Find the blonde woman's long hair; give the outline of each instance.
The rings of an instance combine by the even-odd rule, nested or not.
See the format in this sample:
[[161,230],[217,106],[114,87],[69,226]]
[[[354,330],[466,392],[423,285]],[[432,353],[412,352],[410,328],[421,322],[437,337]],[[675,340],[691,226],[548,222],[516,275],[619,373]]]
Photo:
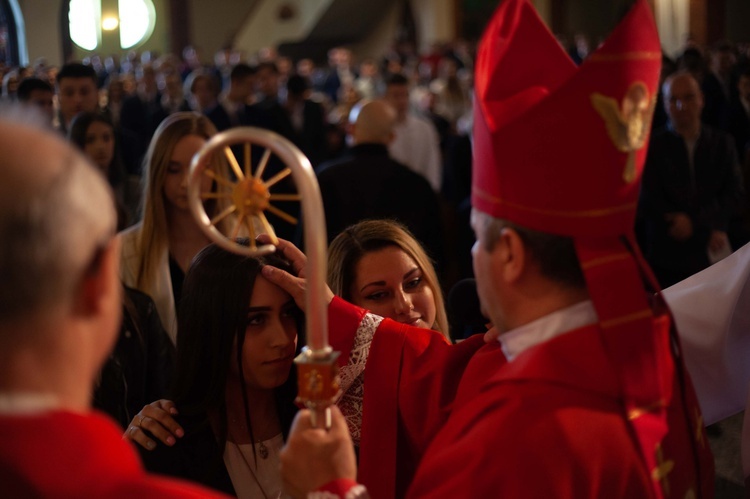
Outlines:
[[443,296],[433,263],[421,245],[406,227],[393,220],[367,220],[348,227],[337,236],[329,246],[328,259],[328,283],[334,294],[348,301],[352,299],[351,291],[355,278],[355,272],[358,262],[367,254],[388,247],[397,247],[406,253],[419,267],[427,284],[433,292],[436,311],[435,323],[431,325],[432,329],[441,333],[450,341],[448,320]]
[[[206,116],[193,112],[179,112],[170,115],[161,122],[152,139],[144,160],[144,182],[141,207],[142,225],[137,251],[142,255],[141,264],[137,270],[136,287],[148,293],[156,275],[160,257],[168,244],[168,227],[163,190],[168,167],[175,147],[182,138],[191,135],[196,135],[207,140],[217,133],[215,126]],[[214,154],[210,167],[219,177],[227,178],[229,169],[225,159],[218,154]],[[206,210],[209,216],[222,210],[227,206],[229,196],[206,202]],[[211,192],[227,192],[226,187],[215,182]],[[221,223],[219,229],[226,229],[225,224],[230,223],[230,216]]]

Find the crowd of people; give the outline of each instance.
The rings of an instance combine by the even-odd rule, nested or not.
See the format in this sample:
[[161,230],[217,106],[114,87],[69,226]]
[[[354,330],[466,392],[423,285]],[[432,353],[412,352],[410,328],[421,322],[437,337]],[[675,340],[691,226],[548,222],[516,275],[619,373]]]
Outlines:
[[[81,64],[72,63],[56,69],[42,60],[27,68],[3,68],[2,100],[27,102],[40,108],[54,126],[82,148],[106,173],[117,195],[121,229],[138,222],[145,153],[162,119],[176,112],[193,111],[206,115],[218,131],[243,124],[273,130],[294,142],[320,171],[340,162],[368,170],[367,164],[398,164],[426,179],[434,194],[419,186],[414,204],[438,217],[426,217],[402,203],[406,195],[392,196],[377,209],[372,202],[359,203],[363,194],[347,196],[337,187],[353,174],[341,166],[323,176],[331,192],[326,194],[329,241],[353,220],[386,216],[399,217],[429,250],[445,289],[472,272],[467,256],[473,237],[467,229],[470,186],[474,49],[464,41],[436,44],[420,55],[407,44],[397,44],[380,59],[365,58],[358,62],[350,50],[340,47],[330,50],[327,65],[317,66],[310,58],[294,61],[267,48],[248,58],[236,50],[220,50],[208,64],[197,49],[187,46],[181,56],[131,52],[121,58],[92,55]],[[653,133],[637,225],[638,239],[663,288],[699,271],[750,240],[750,209],[745,197],[748,164],[747,145],[750,138],[750,64],[747,46],[723,41],[703,49],[690,42],[676,61],[663,56],[662,82],[652,124]],[[378,98],[395,111],[393,119],[372,112],[355,128],[361,104]],[[577,35],[567,52],[575,62],[582,63],[591,51],[587,38]],[[401,183],[406,171],[398,167],[399,179],[377,168],[375,183]],[[282,235],[300,242],[293,229],[282,226]],[[91,113],[74,126],[73,119],[81,113]],[[691,175],[682,179],[675,168]],[[381,194],[374,188],[369,197]]]
[[[750,162],[750,53],[723,41],[704,52],[690,45],[676,62],[658,56],[658,37],[644,1],[638,1],[621,29],[640,34],[623,42],[616,31],[597,60],[577,39],[575,54],[564,52],[522,0],[503,2],[477,51],[464,42],[432,46],[424,55],[399,45],[379,59],[360,60],[344,47],[331,48],[325,67],[264,50],[250,58],[222,49],[208,65],[191,46],[179,56],[147,53],[47,66],[4,69],[2,99],[35,109],[37,130],[5,120],[0,234],[10,242],[0,266],[9,277],[0,290],[0,477],[13,477],[11,493],[51,495],[61,478],[36,469],[37,449],[24,441],[38,425],[44,438],[64,444],[70,434],[93,444],[87,466],[123,468],[109,483],[67,480],[60,493],[122,497],[154,488],[167,497],[196,496],[279,497],[284,491],[302,497],[314,490],[343,497],[365,494],[363,483],[374,496],[489,494],[589,497],[666,497],[711,496],[713,471],[700,416],[681,353],[662,297],[646,303],[645,294],[687,279],[750,241],[750,206],[744,197]],[[333,412],[333,430],[321,433],[294,403],[298,381],[293,360],[304,345],[304,256],[300,227],[279,226],[278,256],[238,256],[211,242],[190,213],[186,175],[193,157],[219,131],[251,125],[275,132],[298,146],[315,168],[326,213],[330,339],[340,358],[342,396]],[[601,135],[589,158],[575,154],[574,131],[560,128],[586,84],[613,95],[616,114],[651,143],[628,132],[621,147],[601,107],[575,108],[579,129]],[[442,296],[456,281],[474,275],[488,332],[467,338]],[[226,209],[227,186],[205,175],[201,187],[206,211],[226,233],[242,225]],[[502,72],[517,59],[517,41],[528,33],[554,78],[572,82],[561,87],[530,71]],[[599,73],[591,69],[630,50],[650,55],[627,70]],[[135,447],[148,471],[199,483],[204,489],[145,475],[135,463]],[[112,424],[86,412],[89,402],[119,423],[126,443],[118,442]],[[480,463],[501,461],[503,479],[477,477]],[[215,155],[211,175],[230,179],[230,164]],[[529,439],[545,442],[543,452],[522,450]],[[493,36],[506,37],[507,53],[493,45]],[[515,448],[506,458],[494,455],[504,445]],[[28,282],[54,282],[42,293]],[[250,245],[244,230],[235,232],[239,244]],[[548,478],[529,482],[532,468]],[[30,160],[42,165],[37,171],[23,167]],[[603,161],[622,168],[601,169]]]

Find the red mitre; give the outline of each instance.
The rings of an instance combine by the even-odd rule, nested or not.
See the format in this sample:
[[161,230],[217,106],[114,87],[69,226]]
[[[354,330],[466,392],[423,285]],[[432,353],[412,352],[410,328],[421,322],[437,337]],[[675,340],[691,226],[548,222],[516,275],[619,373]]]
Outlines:
[[605,43],[578,69],[526,0],[505,0],[498,9],[482,39],[477,56],[472,204],[478,210],[535,230],[569,236],[620,234],[630,231],[634,223],[640,176],[645,158],[651,119],[656,99],[661,61],[660,43],[653,17],[645,1],[639,1]]
[[[527,0],[503,0],[482,38],[477,57],[475,83],[472,207],[480,211],[537,231],[572,237],[599,320],[602,342],[620,381],[624,414],[649,473],[661,477],[663,450],[688,455],[689,449],[674,449],[673,442],[684,443],[684,438],[666,439],[671,430],[668,415],[678,370],[683,370],[679,350],[673,355],[671,344],[679,345],[665,304],[656,311],[647,303],[644,276],[658,287],[635,242],[633,229],[642,169],[645,159],[661,64],[660,43],[651,11],[645,0],[638,0],[607,41],[578,68],[574,65]],[[668,488],[655,478],[653,496],[661,499]],[[688,422],[701,428],[697,405]],[[693,388],[681,386],[682,395]]]

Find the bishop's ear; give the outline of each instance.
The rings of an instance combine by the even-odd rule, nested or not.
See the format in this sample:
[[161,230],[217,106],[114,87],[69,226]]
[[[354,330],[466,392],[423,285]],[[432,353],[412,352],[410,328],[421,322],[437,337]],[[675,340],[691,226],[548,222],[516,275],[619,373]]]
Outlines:
[[496,245],[495,258],[502,276],[506,282],[511,283],[518,281],[525,271],[528,264],[528,257],[524,241],[518,232],[514,228],[506,227],[501,230],[499,239]]
[[120,247],[120,237],[115,237],[106,243],[97,247],[82,275],[73,306],[75,313],[81,316],[92,316],[103,313],[109,313],[114,302],[119,308],[121,299],[121,287],[119,275]]

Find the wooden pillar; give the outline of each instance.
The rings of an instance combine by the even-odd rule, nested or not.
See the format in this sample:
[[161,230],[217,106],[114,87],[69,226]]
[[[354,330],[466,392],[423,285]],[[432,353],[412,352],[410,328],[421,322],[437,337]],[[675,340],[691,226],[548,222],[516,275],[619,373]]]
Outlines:
[[690,31],[694,41],[701,45],[708,45],[726,37],[725,25],[726,17],[726,0],[690,0]]
[[72,61],[74,52],[73,43],[70,34],[69,18],[70,0],[64,0],[61,2],[60,21],[61,44],[60,46],[62,54],[62,60],[63,64]]
[[[711,0],[711,8],[707,8],[707,26],[706,30],[707,36],[706,42],[710,44],[723,39],[726,38],[726,30],[725,26],[726,16],[726,0]],[[710,0],[706,0],[707,4]]]
[[169,41],[170,51],[179,56],[182,54],[182,50],[187,46],[191,44],[192,40],[190,25],[191,18],[190,13],[190,8],[191,2],[184,0],[169,0],[169,18],[170,30]]
[[462,37],[466,36],[464,28],[464,19],[462,1],[460,0],[453,0],[453,8],[454,32],[456,33],[456,37]]
[[570,35],[569,31],[567,9],[568,11],[568,0],[556,0],[550,3],[550,28],[555,35]]

